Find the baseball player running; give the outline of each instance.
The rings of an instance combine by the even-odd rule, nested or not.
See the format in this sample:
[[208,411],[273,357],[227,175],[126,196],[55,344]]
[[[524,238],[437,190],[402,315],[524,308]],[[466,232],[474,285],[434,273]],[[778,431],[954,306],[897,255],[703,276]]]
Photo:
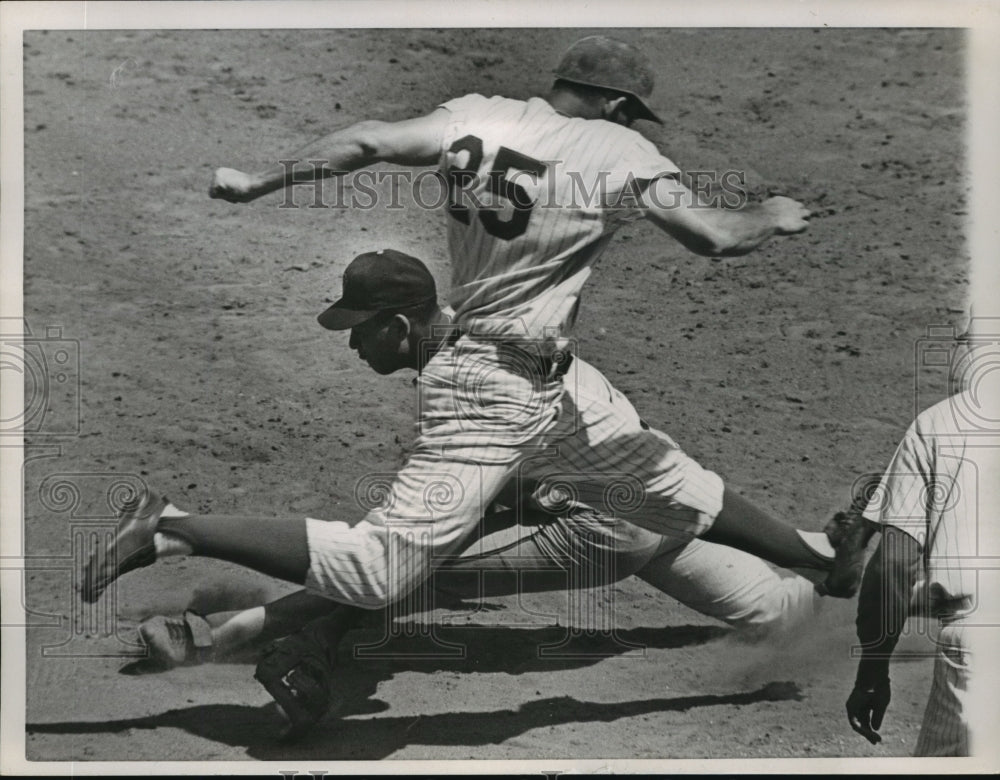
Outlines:
[[866,569],[859,594],[857,632],[862,651],[854,687],[845,705],[850,727],[874,744],[881,742],[879,730],[890,701],[889,661],[907,619],[911,593],[916,613],[937,620],[933,681],[915,749],[915,756],[978,756],[991,749],[1000,710],[996,703],[997,677],[994,661],[1000,629],[995,558],[988,552],[998,533],[997,514],[1000,500],[1000,388],[996,381],[996,340],[1000,318],[992,318],[993,328],[978,332],[990,318],[972,319],[970,329],[960,338],[965,347],[953,361],[953,387],[966,387],[918,415],[904,436],[863,515],[872,524],[857,540],[862,549],[874,532],[881,531],[880,542]]
[[[468,600],[564,588],[568,582],[598,588],[633,574],[689,607],[741,629],[752,629],[753,636],[800,625],[814,614],[817,598],[815,586],[801,576],[781,577],[759,559],[741,551],[695,539],[687,542],[660,536],[619,518],[607,517],[578,502],[571,501],[557,511],[544,512],[537,506],[487,514],[482,523],[484,553],[463,555],[447,563],[435,574],[434,585],[452,598]],[[200,616],[190,612],[181,617],[156,616],[143,622],[138,630],[154,661],[164,668],[227,654],[249,642],[288,635],[316,617],[331,615],[299,635],[268,649],[255,675],[279,701],[298,734],[328,711],[332,670],[339,641],[363,610],[336,604],[323,597],[302,591],[231,616]],[[436,330],[447,332],[451,319],[437,304],[436,282],[422,261],[399,252],[388,250],[358,256],[344,273],[344,297],[329,310],[341,317],[347,310],[371,312],[369,320],[351,328],[350,346],[379,374],[389,374],[404,368],[421,369],[431,350],[419,347]],[[614,393],[599,372],[577,358],[569,369],[566,385],[570,402],[578,408],[586,408],[595,397]],[[545,486],[552,476],[541,459],[509,486],[545,496]],[[451,570],[511,572],[511,577],[441,578]],[[519,507],[529,499],[503,490],[501,499]],[[320,319],[335,328],[339,323],[326,314]],[[396,605],[396,617],[406,613]]]
[[[357,521],[305,519],[172,517],[168,501],[151,493],[122,517],[116,538],[86,565],[81,588],[84,599],[96,600],[113,579],[162,555],[192,553],[224,558],[307,587],[345,604],[377,609],[399,600],[426,579],[435,562],[453,555],[471,538],[485,510],[526,461],[541,452],[556,452],[554,465],[591,508],[617,516],[601,499],[615,475],[629,474],[642,501],[630,520],[659,534],[684,541],[699,537],[737,546],[785,567],[830,568],[831,545],[812,546],[791,526],[781,523],[726,489],[718,476],[691,463],[669,439],[650,434],[629,404],[612,392],[580,411],[566,398],[564,376],[572,362],[567,339],[591,266],[621,223],[644,216],[693,251],[713,256],[747,253],[770,237],[805,230],[807,210],[797,202],[780,196],[737,211],[703,207],[677,179],[678,169],[629,126],[635,118],[656,118],[644,102],[652,90],[652,75],[642,55],[629,45],[595,35],[573,44],[562,62],[549,99],[512,100],[469,95],[446,103],[426,116],[394,123],[361,122],[302,149],[300,159],[326,159],[309,177],[339,175],[382,160],[412,166],[438,164],[453,190],[447,216],[453,278],[454,338],[439,343],[417,380],[420,415],[415,446],[387,492],[392,499]],[[255,176],[224,168],[216,171],[210,195],[245,202],[300,181],[280,165]],[[327,324],[375,328],[364,311],[332,311]],[[839,595],[854,592],[850,582]]]

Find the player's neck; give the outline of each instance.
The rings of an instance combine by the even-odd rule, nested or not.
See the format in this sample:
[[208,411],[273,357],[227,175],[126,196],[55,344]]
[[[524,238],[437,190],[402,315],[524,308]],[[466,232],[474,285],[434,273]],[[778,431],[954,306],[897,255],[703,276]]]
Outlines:
[[439,308],[425,323],[421,323],[413,332],[413,345],[415,349],[410,350],[413,357],[413,366],[419,373],[424,366],[443,346],[454,341],[454,335],[449,327],[452,322],[452,317]]
[[565,116],[589,119],[598,119],[602,118],[600,107],[595,105],[581,96],[568,90],[556,88],[549,93],[546,100],[556,112]]

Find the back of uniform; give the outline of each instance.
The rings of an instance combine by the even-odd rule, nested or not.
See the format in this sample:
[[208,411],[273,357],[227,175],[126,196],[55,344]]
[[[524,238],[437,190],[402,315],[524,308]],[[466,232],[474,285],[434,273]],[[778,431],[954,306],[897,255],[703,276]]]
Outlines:
[[443,105],[453,115],[442,140],[441,169],[450,186],[448,236],[452,265],[451,303],[459,325],[467,331],[496,338],[537,341],[563,337],[573,324],[580,291],[611,235],[623,222],[639,217],[637,196],[651,179],[678,174],[678,168],[637,132],[612,122],[566,117],[539,97],[525,101],[469,94]]
[[639,134],[612,122],[565,117],[540,98],[522,101],[471,95],[444,104],[451,116],[442,138],[440,166],[452,186],[447,218],[453,278],[450,299],[460,337],[441,346],[423,366],[417,380],[418,434],[405,464],[379,494],[385,497],[358,525],[316,521],[307,522],[311,563],[308,585],[334,599],[361,606],[381,606],[400,599],[472,538],[487,508],[524,463],[550,453],[544,477],[561,476],[598,511],[625,473],[639,500],[626,519],[685,543],[705,532],[722,506],[723,481],[687,458],[670,438],[647,429],[626,399],[579,361],[548,360],[572,326],[581,290],[593,264],[618,226],[640,216],[638,194],[654,178],[677,175],[677,168]]

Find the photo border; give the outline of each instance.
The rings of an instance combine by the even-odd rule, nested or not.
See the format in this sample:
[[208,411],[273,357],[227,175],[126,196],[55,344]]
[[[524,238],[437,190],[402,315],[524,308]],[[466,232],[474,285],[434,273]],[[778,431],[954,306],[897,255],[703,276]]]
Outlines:
[[[0,97],[0,176],[2,180],[0,268],[0,317],[23,318],[23,31],[29,29],[261,29],[312,27],[559,27],[572,18],[573,27],[607,28],[608,6],[552,0],[541,5],[520,0],[465,0],[461,5],[445,2],[322,0],[318,2],[29,2],[0,4]],[[614,4],[614,27],[961,27],[970,29],[968,55],[969,105],[969,173],[971,180],[969,249],[972,259],[972,294],[977,310],[997,315],[1000,286],[996,208],[1000,175],[1000,103],[997,86],[1000,81],[1000,8],[996,2],[798,2],[791,0],[756,2],[645,3],[621,0]],[[999,768],[983,759],[785,759],[521,761],[431,761],[321,762],[25,762],[25,628],[5,627],[2,634],[3,720],[0,729],[3,773],[72,774],[195,774],[214,773],[277,774],[281,771],[328,771],[332,774],[458,773],[654,772],[805,773],[974,772]],[[4,560],[17,558],[21,549],[23,454],[20,441],[0,440],[0,542]],[[4,572],[2,606],[5,622],[23,623],[23,608],[10,571]],[[23,407],[23,387],[6,383],[0,401],[0,419]],[[842,716],[842,701],[830,701],[831,710]]]

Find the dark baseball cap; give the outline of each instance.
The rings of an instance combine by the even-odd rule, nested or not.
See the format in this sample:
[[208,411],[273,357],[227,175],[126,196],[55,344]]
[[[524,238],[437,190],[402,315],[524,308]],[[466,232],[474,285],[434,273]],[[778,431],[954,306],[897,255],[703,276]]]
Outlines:
[[436,282],[427,267],[418,259],[393,249],[385,249],[358,255],[344,270],[342,297],[318,316],[318,322],[329,330],[346,330],[362,323],[382,312],[403,309],[437,300]]

